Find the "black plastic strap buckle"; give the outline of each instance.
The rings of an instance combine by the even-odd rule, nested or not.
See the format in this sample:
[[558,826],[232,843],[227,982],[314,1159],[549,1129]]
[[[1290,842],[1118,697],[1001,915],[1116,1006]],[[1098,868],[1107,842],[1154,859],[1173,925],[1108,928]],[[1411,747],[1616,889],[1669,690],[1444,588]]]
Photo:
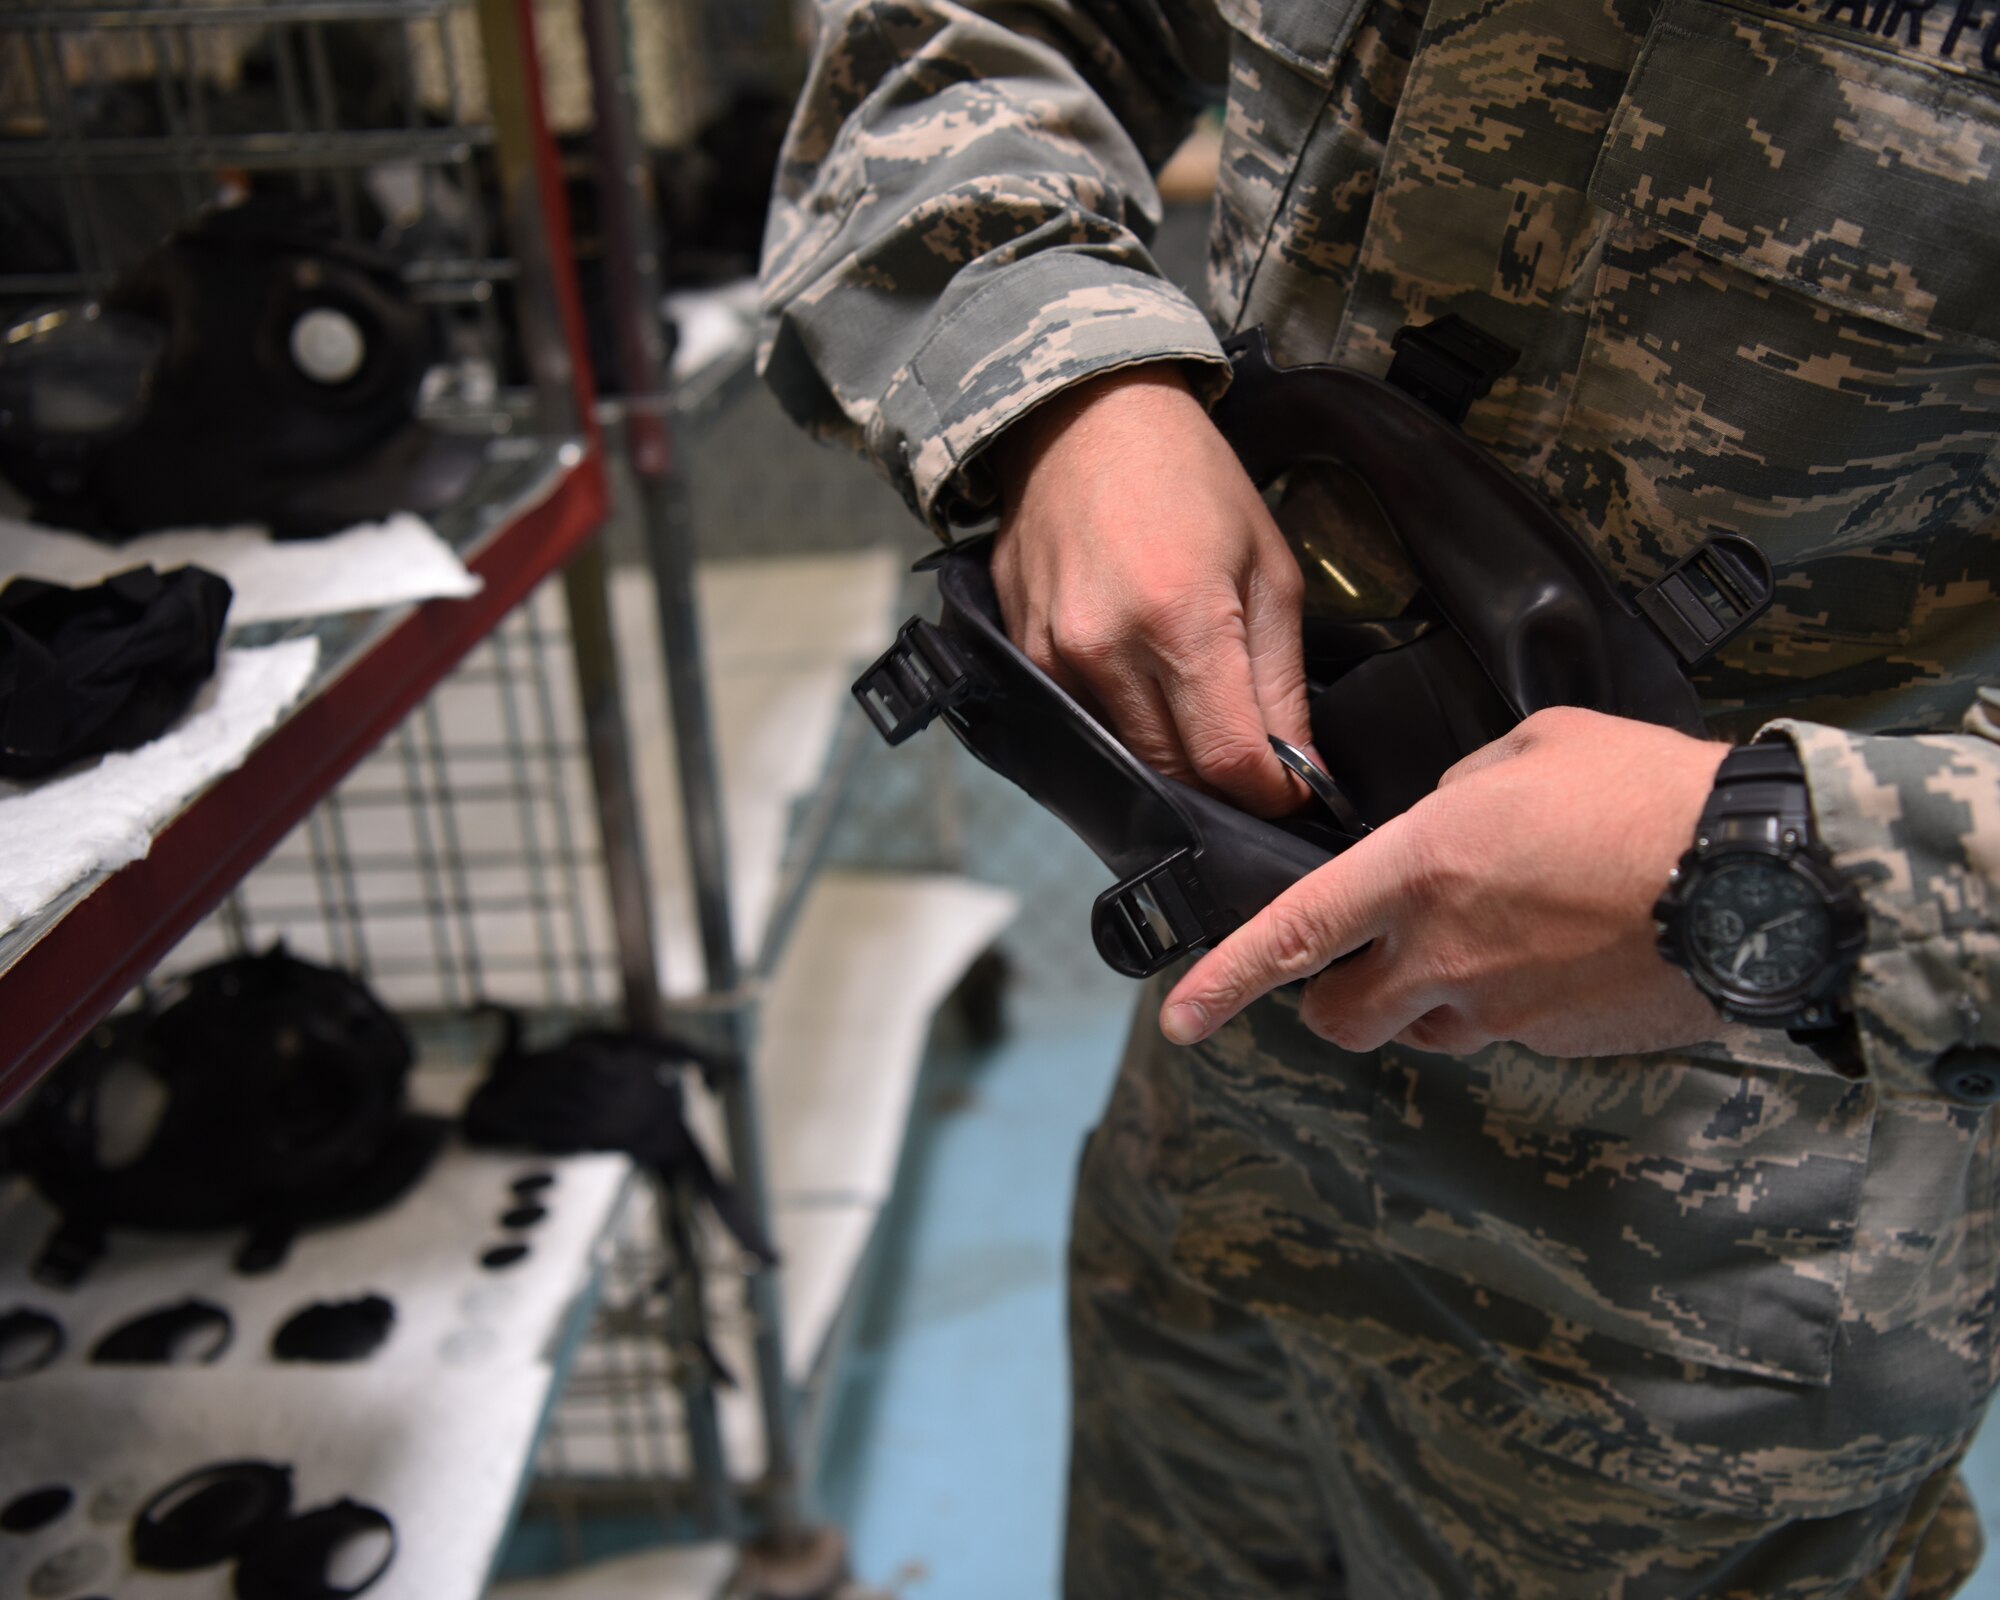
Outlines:
[[1146,978],[1216,936],[1207,924],[1214,919],[1208,897],[1201,887],[1192,849],[1184,848],[1105,891],[1094,902],[1091,917],[1092,936],[1102,958],[1116,971],[1133,978]]
[[1772,603],[1774,588],[1770,562],[1752,541],[1736,535],[1713,535],[1637,597],[1637,605],[1687,667],[1694,667],[1754,622]]
[[973,681],[966,660],[952,640],[938,626],[920,617],[905,623],[893,645],[853,684],[851,692],[890,746],[904,742],[970,693]]
[[1519,352],[1454,313],[1422,325],[1405,325],[1391,337],[1396,352],[1385,378],[1454,424],[1462,423],[1473,402],[1489,393],[1494,383],[1519,361]]

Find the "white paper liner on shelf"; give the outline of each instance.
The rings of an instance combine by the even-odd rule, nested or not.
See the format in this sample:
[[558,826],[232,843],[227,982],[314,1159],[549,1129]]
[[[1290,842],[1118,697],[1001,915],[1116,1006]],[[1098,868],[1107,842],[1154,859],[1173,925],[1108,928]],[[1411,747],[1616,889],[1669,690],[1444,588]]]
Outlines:
[[829,871],[815,883],[771,987],[760,1023],[756,1058],[765,1112],[768,1169],[780,1204],[887,1201],[894,1182],[918,1068],[935,1012],[972,962],[1013,920],[1019,900],[1009,891],[947,875]]
[[[901,563],[893,551],[881,551],[711,564],[700,569],[697,583],[724,804],[731,907],[740,959],[755,961],[775,907],[793,809],[818,783],[855,674],[880,651],[890,632]],[[634,733],[635,767],[655,892],[663,988],[672,996],[697,992],[701,974],[674,752],[654,595],[647,573],[627,570],[613,575],[612,598],[627,715]]]
[[[70,1342],[67,1364],[81,1364],[99,1338],[134,1315],[192,1297],[223,1306],[235,1325],[231,1345],[209,1372],[216,1374],[271,1366],[270,1338],[291,1314],[308,1303],[384,1294],[396,1308],[391,1336],[366,1366],[496,1370],[544,1360],[569,1308],[588,1283],[595,1251],[631,1168],[624,1156],[594,1155],[560,1159],[469,1149],[452,1140],[405,1200],[370,1217],[300,1233],[278,1271],[244,1276],[230,1264],[242,1234],[147,1234],[115,1229],[105,1254],[77,1289],[53,1296],[30,1283],[27,1271],[56,1220],[53,1211],[22,1182],[0,1190],[0,1296],[39,1304],[63,1320]],[[548,1214],[534,1227],[516,1232],[501,1228],[500,1214],[521,1203],[507,1185],[530,1169],[554,1172],[558,1181],[535,1200]],[[528,1256],[503,1270],[490,1272],[477,1260],[483,1249],[514,1240],[529,1246]]]
[[[799,1384],[811,1377],[854,1284],[893,1185],[931,1018],[971,961],[995,940],[1018,908],[1009,892],[946,875],[827,871],[816,880],[768,996],[755,1059],[782,1272],[786,1370]],[[622,1471],[612,1386],[581,1383],[559,1403],[562,1472],[575,1477],[614,1477]],[[725,1452],[733,1474],[746,1481],[763,1471],[761,1426],[750,1386],[720,1393]],[[742,1377],[754,1371],[741,1305],[724,1290],[731,1277],[719,1269],[714,1275],[715,1344],[725,1364]],[[578,1375],[636,1369],[654,1356],[594,1337],[578,1358]],[[690,1095],[691,1121],[708,1149],[724,1148],[714,1106],[704,1095]],[[670,1461],[686,1471],[685,1443],[677,1427],[669,1433]]]
[[317,539],[274,541],[265,530],[250,527],[175,530],[140,536],[117,545],[0,516],[0,587],[22,575],[72,586],[93,585],[118,572],[149,565],[163,571],[192,563],[227,579],[233,590],[228,625],[309,618],[445,598],[465,598],[479,593],[483,583],[425,520],[410,513],[397,513],[379,523],[367,523]]
[[[0,1385],[0,1504],[38,1483],[61,1482],[78,1491],[79,1508],[44,1534],[0,1540],[0,1595],[28,1594],[27,1578],[46,1557],[82,1539],[114,1546],[114,1576],[100,1586],[127,1599],[188,1600],[230,1594],[228,1567],[172,1578],[126,1570],[123,1522],[92,1525],[86,1507],[98,1488],[128,1480],[144,1494],[202,1463],[248,1455],[294,1464],[301,1507],[347,1495],[380,1508],[396,1520],[400,1552],[374,1596],[440,1600],[476,1597],[505,1534],[580,1303],[595,1281],[632,1166],[623,1156],[550,1157],[471,1150],[451,1141],[409,1196],[374,1216],[301,1234],[278,1270],[246,1277],[229,1265],[241,1234],[150,1235],[114,1230],[105,1255],[76,1289],[55,1291],[30,1282],[27,1272],[55,1217],[23,1181],[0,1190],[0,1307],[31,1306],[59,1317],[68,1342],[47,1370]],[[211,1366],[129,1368],[89,1364],[96,1340],[132,1316],[192,1297],[224,1307],[234,1323],[231,1344]],[[302,1305],[383,1293],[397,1313],[387,1342],[370,1358],[351,1365],[280,1364],[269,1355],[272,1333]],[[474,1079],[464,1070],[417,1073],[411,1098],[433,1111],[454,1109]],[[529,1227],[506,1229],[501,1214],[523,1203],[509,1185],[531,1170],[555,1175],[533,1199],[547,1214]],[[525,1258],[496,1272],[479,1264],[483,1249],[512,1239],[530,1246]]]
[[[58,1370],[0,1386],[0,1504],[39,1485],[71,1487],[77,1500],[65,1515],[37,1533],[0,1538],[0,1595],[112,1593],[122,1600],[231,1600],[233,1563],[177,1574],[138,1571],[129,1561],[131,1512],[153,1492],[195,1468],[231,1459],[262,1459],[293,1467],[294,1507],[307,1510],[347,1497],[382,1510],[393,1521],[398,1550],[368,1600],[478,1600],[519,1493],[521,1448],[535,1430],[550,1383],[549,1370],[536,1366],[477,1373],[406,1367],[247,1370],[221,1373],[198,1368],[101,1368]],[[90,1546],[78,1560],[97,1569],[87,1585],[36,1591],[33,1577],[53,1556]]]
[[175,727],[138,749],[106,755],[84,770],[26,785],[0,784],[0,934],[11,930],[91,874],[119,867],[147,855],[155,831],[211,780],[239,765],[249,750],[303,691],[318,660],[319,641],[307,638],[256,649],[225,649],[219,654],[216,672]]

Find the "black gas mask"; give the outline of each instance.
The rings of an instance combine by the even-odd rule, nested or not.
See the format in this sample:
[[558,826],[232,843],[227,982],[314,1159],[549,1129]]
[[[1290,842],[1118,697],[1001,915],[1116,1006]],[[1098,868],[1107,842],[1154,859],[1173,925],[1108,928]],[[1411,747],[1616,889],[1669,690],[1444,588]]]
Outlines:
[[37,519],[115,539],[168,527],[260,523],[281,537],[323,534],[400,510],[435,511],[462,494],[483,452],[476,441],[440,435],[415,419],[418,389],[436,353],[429,321],[405,291],[392,258],[331,238],[285,202],[256,200],[205,214],[125,273],[99,301],[49,308],[0,331],[0,472],[26,496]]
[[892,648],[853,685],[856,697],[891,745],[941,718],[968,750],[1062,820],[1117,877],[1094,905],[1091,931],[1100,954],[1117,971],[1140,978],[1223,938],[1305,875],[1432,791],[1449,766],[1540,709],[1566,704],[1703,734],[1705,729],[1691,670],[1769,606],[1771,569],[1752,543],[1716,535],[1629,603],[1589,550],[1538,494],[1458,429],[1467,408],[1514,361],[1514,353],[1455,317],[1398,335],[1398,357],[1385,380],[1326,365],[1275,367],[1260,329],[1229,341],[1234,382],[1212,416],[1262,489],[1307,464],[1326,464],[1356,483],[1397,542],[1413,579],[1393,614],[1302,619],[1313,743],[1325,766],[1274,739],[1278,756],[1301,780],[1302,807],[1294,816],[1269,822],[1152,771],[1007,639],[983,541],[928,557],[944,602],[939,620],[911,619]]

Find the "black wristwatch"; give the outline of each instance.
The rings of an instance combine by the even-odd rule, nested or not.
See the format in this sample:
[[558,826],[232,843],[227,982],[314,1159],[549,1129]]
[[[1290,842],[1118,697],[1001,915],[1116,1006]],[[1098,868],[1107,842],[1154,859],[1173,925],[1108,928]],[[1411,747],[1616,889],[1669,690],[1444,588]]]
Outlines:
[[1843,1026],[1845,985],[1866,939],[1865,916],[1859,896],[1816,839],[1803,767],[1792,744],[1782,739],[1738,747],[1723,759],[1691,848],[1682,857],[1654,909],[1659,947],[1664,958],[1685,971],[1731,1020],[1785,1029],[1806,1039]]

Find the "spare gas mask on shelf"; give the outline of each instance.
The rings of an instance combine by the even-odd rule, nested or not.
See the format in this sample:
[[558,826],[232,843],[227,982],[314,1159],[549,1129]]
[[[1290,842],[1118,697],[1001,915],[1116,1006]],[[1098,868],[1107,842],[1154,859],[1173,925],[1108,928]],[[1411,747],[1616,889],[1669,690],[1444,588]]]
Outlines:
[[415,416],[419,388],[436,352],[430,322],[404,289],[393,258],[330,237],[293,203],[254,200],[206,213],[121,276],[100,300],[46,309],[0,330],[0,473],[25,496],[36,519],[114,539],[163,528],[257,523],[283,538],[324,534],[399,511],[434,512],[463,494],[484,453],[479,441],[437,433]]

